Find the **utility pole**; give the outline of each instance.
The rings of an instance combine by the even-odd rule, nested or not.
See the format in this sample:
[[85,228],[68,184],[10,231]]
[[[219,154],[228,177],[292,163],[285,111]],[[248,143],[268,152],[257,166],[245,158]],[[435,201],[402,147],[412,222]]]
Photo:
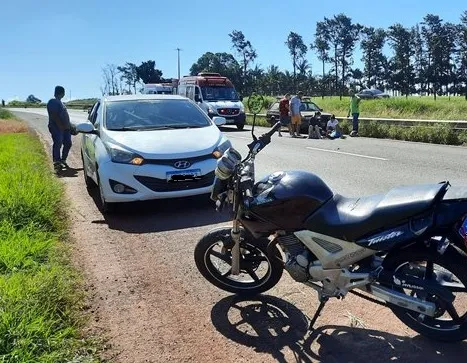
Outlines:
[[178,64],[178,80],[180,80],[180,51],[182,51],[182,49],[178,48],[176,48],[176,49],[178,53],[178,58],[177,56]]

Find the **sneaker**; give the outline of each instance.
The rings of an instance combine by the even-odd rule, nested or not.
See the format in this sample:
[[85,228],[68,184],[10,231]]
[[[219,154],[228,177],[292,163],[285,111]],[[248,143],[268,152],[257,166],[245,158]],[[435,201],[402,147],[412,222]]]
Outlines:
[[66,160],[61,160],[61,162],[60,162],[63,167],[66,168],[70,168],[68,164],[67,165]]
[[64,165],[60,162],[54,162],[54,169],[55,171],[59,171],[62,170],[63,166]]

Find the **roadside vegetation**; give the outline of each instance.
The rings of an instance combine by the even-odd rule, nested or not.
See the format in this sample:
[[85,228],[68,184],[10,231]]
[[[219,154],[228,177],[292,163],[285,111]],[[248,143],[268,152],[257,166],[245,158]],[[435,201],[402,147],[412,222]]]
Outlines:
[[[360,104],[360,117],[391,118],[435,120],[467,120],[467,101],[462,97],[439,97],[435,100],[431,97],[422,96],[422,97],[413,96],[409,97],[394,97],[386,99],[362,100]],[[349,97],[341,98],[337,96],[334,97],[312,97],[311,100],[324,110],[323,112],[334,114],[338,117],[346,117],[349,105]],[[267,109],[279,98],[267,96],[264,99],[264,106],[261,113],[266,113]],[[245,97],[243,101],[248,113],[248,97]]]
[[26,127],[9,112],[3,108],[0,112],[0,298],[0,362],[96,362],[97,341],[84,339],[80,334],[80,329],[85,321],[81,311],[84,296],[82,292],[80,276],[71,266],[66,245],[67,215],[64,207],[62,186],[52,173],[45,172],[49,164],[42,145],[36,136],[28,132]]

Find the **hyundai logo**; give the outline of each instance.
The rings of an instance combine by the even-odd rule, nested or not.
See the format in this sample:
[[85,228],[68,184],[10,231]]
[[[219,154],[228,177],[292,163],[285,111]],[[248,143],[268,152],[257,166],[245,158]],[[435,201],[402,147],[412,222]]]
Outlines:
[[191,166],[191,163],[189,161],[181,160],[174,163],[174,167],[178,169],[185,169]]

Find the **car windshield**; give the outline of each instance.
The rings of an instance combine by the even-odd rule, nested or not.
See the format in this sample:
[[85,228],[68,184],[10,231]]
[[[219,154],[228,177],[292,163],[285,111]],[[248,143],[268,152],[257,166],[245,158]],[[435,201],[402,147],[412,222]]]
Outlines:
[[375,89],[373,90],[370,91],[370,92],[376,95],[377,94],[382,94],[383,92],[379,90]]
[[143,100],[111,101],[106,104],[105,121],[106,128],[110,130],[130,131],[187,128],[197,128],[210,126],[211,122],[206,115],[188,100],[176,100],[172,99],[160,100]]
[[212,101],[222,100],[239,101],[239,97],[234,87],[201,87],[202,97],[203,95],[203,100]]
[[310,102],[302,101],[301,108],[300,110],[303,111],[320,111],[320,109],[314,103]]

